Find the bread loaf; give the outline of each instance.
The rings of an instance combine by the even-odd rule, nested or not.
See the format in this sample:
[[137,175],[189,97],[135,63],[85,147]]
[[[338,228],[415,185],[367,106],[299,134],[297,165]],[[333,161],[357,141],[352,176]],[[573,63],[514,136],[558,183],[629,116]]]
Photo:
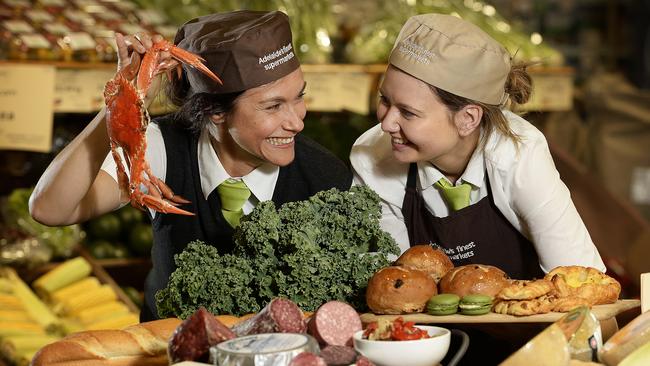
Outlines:
[[128,327],[123,330],[104,330],[86,331],[72,334],[58,341],[44,347],[36,353],[32,361],[32,366],[51,365],[107,366],[120,366],[141,365],[145,366],[168,365],[167,349],[169,339],[181,322],[178,318],[170,318],[138,324]]
[[437,289],[435,281],[427,273],[410,267],[393,266],[383,268],[374,274],[369,281],[366,294],[366,301],[369,308],[376,314],[404,314],[422,312],[424,309],[428,300],[433,296],[437,294]]
[[478,264],[471,264],[453,268],[453,269],[446,273],[439,283],[441,293],[450,293],[455,294],[461,297],[471,294],[481,294],[493,297],[497,295],[504,287],[510,284],[508,277],[505,272],[494,266]]
[[411,247],[402,254],[395,262],[396,265],[408,266],[425,272],[431,276],[437,284],[446,273],[454,267],[454,265],[446,254],[438,247],[427,244],[422,245],[416,245]]

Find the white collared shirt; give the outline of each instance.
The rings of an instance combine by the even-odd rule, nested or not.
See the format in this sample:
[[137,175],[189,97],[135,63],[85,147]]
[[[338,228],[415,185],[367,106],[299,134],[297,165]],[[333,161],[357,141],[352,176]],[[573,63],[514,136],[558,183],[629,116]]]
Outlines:
[[[259,202],[272,199],[274,190],[279,174],[279,167],[268,163],[263,164],[245,176],[241,177],[229,177],[210,142],[210,134],[204,130],[199,137],[197,152],[198,164],[200,175],[202,193],[206,199],[215,188],[225,180],[230,178],[243,180],[250,190],[252,194],[243,207],[244,214],[249,214]],[[159,127],[156,123],[150,123],[146,131],[147,149],[145,156],[154,175],[164,181],[166,176],[167,166],[167,156],[163,137]],[[110,152],[105,159],[101,168],[117,181],[116,164]],[[150,209],[151,214],[155,217],[155,211]],[[146,192],[146,187],[142,186],[143,192]]]
[[[425,207],[436,217],[445,217],[449,215],[449,209],[438,189],[434,185],[438,180],[442,179],[449,180],[434,165],[429,162],[418,162],[418,189],[421,193],[425,203]],[[476,149],[471,157],[465,170],[456,182],[455,186],[458,186],[465,182],[471,184],[470,199],[469,204],[473,205],[488,195],[487,185],[485,179],[485,167],[482,149]]]
[[[557,266],[572,265],[590,266],[605,272],[605,266],[590,236],[571,199],[569,190],[562,181],[554,164],[544,135],[528,122],[510,111],[503,111],[513,132],[520,136],[522,141],[519,147],[509,139],[496,131],[490,134],[482,151],[473,155],[461,179],[473,184],[469,204],[474,204],[487,195],[486,177],[490,182],[490,192],[496,206],[512,226],[532,242],[539,257],[541,270],[548,272]],[[382,215],[380,222],[382,228],[393,236],[403,253],[409,246],[408,231],[401,211],[405,193],[409,164],[399,162],[393,157],[389,135],[382,132],[380,125],[376,125],[359,137],[352,148],[350,159],[354,174],[354,184],[365,184],[377,192],[381,199]],[[425,187],[422,194],[427,208],[434,216],[443,217],[448,215],[448,210],[438,190],[430,186],[443,175],[427,162],[418,164],[420,188]],[[479,177],[487,172],[488,176]]]

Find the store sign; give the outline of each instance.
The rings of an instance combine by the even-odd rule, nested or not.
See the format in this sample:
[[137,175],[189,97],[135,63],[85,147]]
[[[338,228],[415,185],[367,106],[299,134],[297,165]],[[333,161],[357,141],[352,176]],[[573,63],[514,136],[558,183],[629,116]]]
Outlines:
[[0,149],[33,151],[42,152],[49,152],[51,148],[53,116],[53,106],[52,101],[54,93],[55,67],[51,66],[12,64],[1,64],[0,69]]
[[54,102],[54,106],[55,112],[64,112],[87,113],[98,111],[104,105],[103,92],[105,83],[115,75],[115,70],[106,68],[108,69],[58,69],[56,75]]
[[369,113],[370,97],[374,82],[374,75],[360,72],[316,72],[318,73],[305,72],[304,77],[307,84],[305,99],[308,110],[312,111],[335,112],[345,110],[365,115]]

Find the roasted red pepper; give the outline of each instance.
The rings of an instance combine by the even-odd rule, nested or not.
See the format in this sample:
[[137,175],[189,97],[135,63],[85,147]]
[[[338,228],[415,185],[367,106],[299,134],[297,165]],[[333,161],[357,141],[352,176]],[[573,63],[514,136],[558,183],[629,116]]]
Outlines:
[[399,317],[393,322],[392,338],[397,341],[414,340],[429,338],[428,333],[424,330],[415,327],[415,322],[403,322],[403,318]]

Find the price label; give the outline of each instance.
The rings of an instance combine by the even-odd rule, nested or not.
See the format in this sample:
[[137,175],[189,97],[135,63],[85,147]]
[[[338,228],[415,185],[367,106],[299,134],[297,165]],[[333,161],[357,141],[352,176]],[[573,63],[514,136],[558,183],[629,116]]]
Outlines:
[[0,149],[24,150],[28,151],[49,152],[51,148],[53,115],[53,108],[52,101],[54,93],[55,67],[51,66],[12,64],[2,64],[0,68]]
[[357,72],[307,72],[303,75],[307,83],[305,98],[308,110],[317,111],[341,111],[346,110],[361,114],[368,114],[369,112],[371,89],[373,85],[373,75],[367,73]]
[[34,31],[34,30],[28,23],[24,21],[14,20],[7,20],[3,22],[4,27],[13,33],[30,33]]
[[104,84],[114,76],[116,70],[107,69],[103,70],[83,69],[58,69],[56,74],[54,102],[54,108],[56,112],[69,112],[86,113],[98,111],[104,104],[103,94]]
[[69,34],[65,39],[68,44],[69,44],[71,49],[76,51],[79,50],[91,50],[95,48],[96,44],[95,40],[88,33],[82,32],[74,32]]
[[43,35],[39,34],[23,34],[19,36],[19,37],[27,47],[31,49],[40,48],[45,48],[47,49],[51,47],[50,43]]
[[26,16],[31,20],[36,23],[49,22],[53,21],[53,16],[48,13],[44,11],[40,10],[30,10],[25,12]]
[[59,36],[64,36],[69,33],[70,33],[70,28],[68,28],[65,24],[61,23],[50,23],[42,25],[47,32]]

